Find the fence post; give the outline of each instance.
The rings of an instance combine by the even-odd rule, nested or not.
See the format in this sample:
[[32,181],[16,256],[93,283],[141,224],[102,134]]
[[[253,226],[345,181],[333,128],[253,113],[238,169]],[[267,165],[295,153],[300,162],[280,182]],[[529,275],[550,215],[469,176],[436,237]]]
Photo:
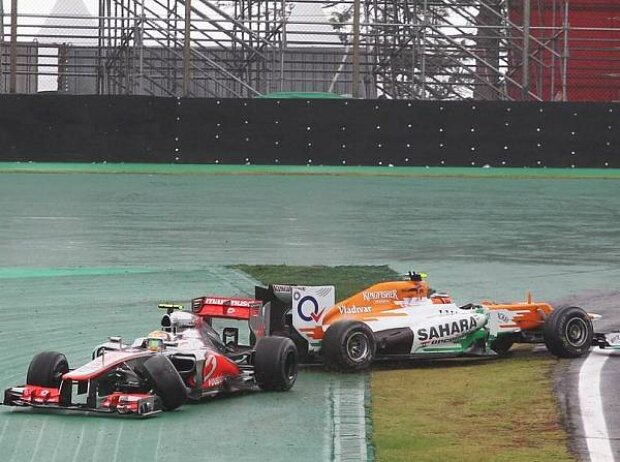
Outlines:
[[9,90],[13,95],[17,90],[17,20],[18,0],[11,0],[11,33],[10,56],[10,77]]
[[352,95],[355,99],[360,97],[359,85],[360,75],[360,0],[354,0],[353,19],[353,38],[352,75]]
[[522,73],[522,100],[528,100],[529,98],[530,77],[529,73],[530,71],[529,67],[530,45],[530,23],[531,7],[530,0],[524,0],[523,5],[523,50]]
[[185,33],[184,42],[183,65],[183,96],[189,96],[190,91],[191,69],[191,19],[191,0],[185,0]]
[[286,0],[281,0],[281,30],[280,53],[280,91],[284,91],[285,87],[284,77],[285,71],[285,54],[287,46],[287,28],[286,5]]

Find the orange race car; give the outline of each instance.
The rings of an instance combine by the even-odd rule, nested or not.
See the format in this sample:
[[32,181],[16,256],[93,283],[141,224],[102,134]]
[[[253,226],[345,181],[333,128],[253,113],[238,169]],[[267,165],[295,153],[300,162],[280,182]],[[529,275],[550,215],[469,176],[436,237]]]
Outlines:
[[376,359],[387,359],[441,357],[469,355],[494,355],[506,353],[514,343],[544,343],[550,352],[559,357],[575,358],[586,354],[592,345],[594,335],[592,323],[593,315],[578,307],[553,308],[549,303],[534,302],[529,295],[528,300],[520,303],[498,303],[487,301],[459,306],[454,303],[449,295],[430,290],[423,274],[411,272],[404,278],[377,283],[346,299],[336,303],[334,286],[303,286],[284,284],[272,284],[267,287],[256,287],[256,298],[262,302],[261,314],[250,323],[255,336],[270,335],[283,335],[292,338],[305,361],[323,360],[330,369],[357,370],[366,368]]

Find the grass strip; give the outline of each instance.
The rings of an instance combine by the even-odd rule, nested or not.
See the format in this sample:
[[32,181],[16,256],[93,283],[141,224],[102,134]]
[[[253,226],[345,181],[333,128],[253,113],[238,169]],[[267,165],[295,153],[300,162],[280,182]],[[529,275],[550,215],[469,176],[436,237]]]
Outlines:
[[427,461],[448,460],[471,461],[570,461],[574,459],[568,450],[566,430],[561,425],[555,398],[552,391],[551,368],[555,361],[546,353],[533,353],[530,347],[516,350],[511,357],[494,360],[445,360],[413,365],[407,370],[374,370],[371,380],[374,438],[378,461]]
[[[545,352],[533,352],[529,346],[516,347],[511,357],[493,360],[459,359],[436,361],[412,361],[398,364],[378,365],[372,370],[371,391],[372,440],[378,461],[430,461],[447,460],[470,461],[569,461],[574,460],[568,449],[566,433],[561,423],[553,391],[551,369],[556,360]],[[381,279],[393,276],[394,272],[387,266],[302,267],[278,265],[242,265],[234,267],[265,283],[332,284],[337,287],[337,299],[342,299]]]
[[550,168],[519,168],[444,167],[332,166],[247,165],[201,164],[162,164],[140,163],[47,163],[25,162],[0,162],[0,173],[39,173],[56,174],[79,173],[102,174],[151,174],[166,175],[259,176],[263,175],[304,176],[355,176],[364,177],[373,176],[415,178],[503,178],[528,179],[620,179],[620,169]]
[[265,284],[273,283],[305,285],[336,285],[336,299],[340,300],[348,297],[358,292],[371,284],[380,280],[396,276],[398,274],[388,266],[337,266],[333,267],[323,266],[299,266],[277,265],[235,265],[234,268],[244,272]]

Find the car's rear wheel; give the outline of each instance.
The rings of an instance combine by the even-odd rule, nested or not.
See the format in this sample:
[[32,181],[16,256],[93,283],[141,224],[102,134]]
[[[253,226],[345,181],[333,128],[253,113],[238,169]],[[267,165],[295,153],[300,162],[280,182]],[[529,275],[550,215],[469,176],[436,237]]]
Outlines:
[[151,382],[156,393],[161,399],[163,405],[166,410],[172,410],[178,408],[187,401],[188,395],[188,391],[183,381],[178,372],[170,360],[166,357],[162,355],[157,355],[150,358],[144,362],[143,367],[145,374]]
[[261,389],[272,391],[286,391],[293,387],[296,380],[298,372],[298,356],[297,349],[293,341],[289,338],[274,336],[260,338],[256,343],[254,357],[255,376],[256,382]]
[[36,354],[30,363],[27,375],[27,384],[44,387],[50,387],[59,388],[61,384],[63,375],[69,371],[68,362],[64,354],[49,351]]
[[362,370],[368,368],[373,362],[376,350],[376,344],[373,332],[365,323],[359,321],[349,320],[345,320],[332,324],[327,330],[323,339],[321,352],[327,367],[334,370],[349,371]]
[[497,338],[490,343],[490,348],[495,352],[500,355],[507,354],[510,349],[514,343],[514,338],[510,335],[502,335]]
[[565,307],[556,309],[547,317],[543,326],[543,331],[544,341],[547,348],[552,354],[562,358],[576,358],[587,354],[592,344],[592,339],[594,334],[591,320],[587,313],[582,309],[578,307]]

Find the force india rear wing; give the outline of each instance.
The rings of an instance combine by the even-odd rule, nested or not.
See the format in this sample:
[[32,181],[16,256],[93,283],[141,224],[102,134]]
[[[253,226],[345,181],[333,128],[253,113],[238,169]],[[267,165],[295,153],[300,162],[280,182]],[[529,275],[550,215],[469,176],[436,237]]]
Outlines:
[[320,344],[314,333],[317,329],[322,329],[322,318],[327,309],[335,305],[335,286],[305,286],[289,284],[272,284],[267,287],[255,286],[255,298],[262,301],[263,305],[261,313],[262,328],[266,336],[285,332],[291,327],[302,337],[308,341],[309,349],[314,350],[319,348]]

